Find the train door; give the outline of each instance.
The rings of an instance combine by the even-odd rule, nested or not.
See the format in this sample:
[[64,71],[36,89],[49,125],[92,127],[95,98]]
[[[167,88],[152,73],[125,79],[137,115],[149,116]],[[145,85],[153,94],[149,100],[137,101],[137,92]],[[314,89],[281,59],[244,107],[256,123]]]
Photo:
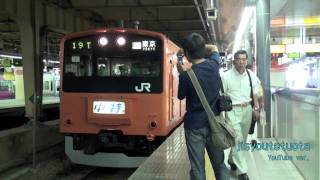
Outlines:
[[175,57],[175,53],[174,55],[170,55],[169,58],[171,63],[170,64],[169,78],[170,96],[170,106],[169,104],[170,110],[170,120],[174,120],[175,121],[179,119],[180,117],[180,101],[178,98],[178,89],[179,75],[176,64],[173,62],[176,62]]

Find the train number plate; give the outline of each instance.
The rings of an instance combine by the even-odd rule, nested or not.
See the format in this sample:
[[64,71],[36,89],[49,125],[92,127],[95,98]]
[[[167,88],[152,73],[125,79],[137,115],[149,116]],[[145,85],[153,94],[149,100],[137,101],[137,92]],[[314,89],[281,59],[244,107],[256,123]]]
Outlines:
[[125,102],[111,101],[93,101],[93,113],[102,114],[125,114]]

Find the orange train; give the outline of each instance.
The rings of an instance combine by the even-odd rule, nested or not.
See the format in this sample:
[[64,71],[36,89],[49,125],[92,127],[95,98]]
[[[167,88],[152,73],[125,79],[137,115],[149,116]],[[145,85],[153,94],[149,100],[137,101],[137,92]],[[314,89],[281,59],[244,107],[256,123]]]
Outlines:
[[83,32],[73,33],[66,36],[61,40],[60,49],[61,79],[60,124],[60,131],[65,135],[66,153],[73,163],[109,167],[138,167],[166,138],[182,121],[185,110],[185,102],[177,99],[178,82],[177,61],[176,53],[180,48],[161,33],[143,30],[114,28],[112,29],[101,29]]

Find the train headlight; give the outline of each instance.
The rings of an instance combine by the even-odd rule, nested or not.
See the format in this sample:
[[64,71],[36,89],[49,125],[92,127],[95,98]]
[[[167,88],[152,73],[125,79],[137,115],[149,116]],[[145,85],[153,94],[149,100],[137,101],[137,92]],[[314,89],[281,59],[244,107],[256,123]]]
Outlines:
[[103,47],[107,45],[108,43],[108,39],[105,37],[100,37],[98,41],[99,46],[102,46]]
[[126,44],[126,39],[123,37],[121,36],[117,38],[116,41],[117,45],[122,46]]

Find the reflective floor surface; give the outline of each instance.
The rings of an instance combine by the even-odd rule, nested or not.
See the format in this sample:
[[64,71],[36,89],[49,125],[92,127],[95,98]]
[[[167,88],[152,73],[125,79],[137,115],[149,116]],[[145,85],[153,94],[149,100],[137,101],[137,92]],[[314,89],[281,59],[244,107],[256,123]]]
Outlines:
[[[183,180],[190,179],[189,174],[190,167],[185,144],[183,125],[182,125],[151,155],[152,156],[145,161],[129,179],[130,180],[168,180]],[[258,151],[247,151],[246,156],[249,168],[248,174],[251,180],[257,180],[302,180],[304,179],[290,160],[270,160],[276,156],[281,155],[285,156],[286,154],[280,151],[269,151],[262,150]],[[207,155],[206,158],[206,172],[208,180],[215,179]],[[261,139],[257,142],[275,142],[275,139]],[[230,171],[231,180],[236,180],[237,178],[236,174]],[[225,158],[228,155],[230,150],[225,150]]]

